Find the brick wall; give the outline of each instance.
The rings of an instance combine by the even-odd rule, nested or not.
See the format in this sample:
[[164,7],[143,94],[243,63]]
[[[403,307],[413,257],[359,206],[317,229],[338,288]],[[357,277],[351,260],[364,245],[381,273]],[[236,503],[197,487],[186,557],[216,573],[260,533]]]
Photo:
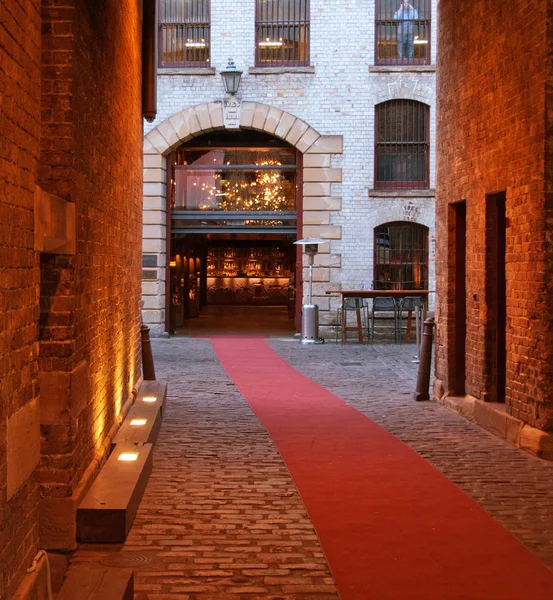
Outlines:
[[490,382],[489,354],[486,350],[487,327],[490,319],[486,298],[487,260],[486,195],[505,190],[507,219],[506,238],[507,326],[506,330],[507,404],[510,414],[540,428],[553,429],[553,394],[550,387],[552,336],[549,266],[546,251],[551,248],[551,225],[546,222],[547,204],[544,199],[546,100],[546,35],[548,2],[517,0],[504,5],[487,0],[479,3],[444,3],[440,6],[438,100],[437,238],[442,241],[437,250],[437,283],[441,291],[438,310],[437,377],[442,380],[446,392],[455,367],[454,296],[454,254],[452,225],[448,202],[467,201],[467,277],[466,393],[487,400]]
[[[429,239],[434,240],[434,197],[426,195],[377,194],[374,190],[374,125],[375,105],[393,99],[410,99],[425,103],[430,107],[430,187],[434,188],[435,138],[435,73],[433,69],[400,67],[390,68],[375,67],[375,0],[363,0],[353,3],[346,0],[311,0],[310,51],[311,72],[291,69],[279,69],[270,74],[261,69],[255,69],[255,3],[250,0],[236,0],[231,11],[223,0],[211,0],[211,74],[194,75],[194,70],[160,69],[158,80],[158,115],[155,122],[145,127],[146,133],[184,109],[221,100],[223,89],[219,71],[226,67],[230,56],[243,73],[238,96],[245,102],[256,102],[279,109],[296,116],[322,135],[343,136],[343,153],[332,157],[329,167],[342,169],[342,181],[331,183],[331,197],[340,201],[341,208],[327,215],[331,226],[341,233],[332,239],[330,252],[341,257],[330,270],[325,283],[315,288],[316,301],[321,310],[321,323],[328,323],[334,318],[338,296],[332,297],[332,310],[326,311],[330,301],[323,291],[332,287],[353,288],[370,284],[373,278],[373,246],[374,228],[388,221],[412,220],[430,227]],[[162,281],[144,281],[144,295],[149,311],[148,318],[153,334],[159,334],[164,328],[165,287]],[[145,213],[148,224],[144,233],[144,253],[158,253],[158,267],[166,266],[164,227],[152,227],[158,223]],[[436,62],[436,21],[432,25],[431,61]],[[430,285],[434,289],[434,272],[431,266]],[[437,3],[432,1],[432,16],[436,15]],[[160,201],[156,200],[154,206],[159,211]]]
[[[39,547],[70,547],[74,542],[74,499],[94,458],[101,460],[105,439],[140,375],[140,261],[141,251],[142,127],[140,97],[140,26],[139,3],[129,0],[66,0],[12,0],[0,3],[0,527],[0,600],[12,597]],[[49,195],[76,209],[76,225],[69,234],[76,243],[76,253],[67,246],[64,254],[40,252],[36,209]],[[60,231],[54,217],[45,230]]]
[[[44,516],[40,538],[46,546],[63,547],[74,538],[73,522],[59,523],[57,513],[66,511],[66,499],[73,495],[92,459],[101,457],[106,436],[118,418],[140,373],[139,352],[140,308],[141,185],[140,38],[137,3],[104,0],[92,3],[82,1],[45,3],[43,14],[43,140],[39,176],[41,187],[76,204],[76,255],[46,255],[41,262],[41,299],[40,364],[43,403],[52,402],[63,392],[70,400],[59,408],[57,416],[42,420],[43,455],[38,475],[41,486],[41,509]],[[58,521],[59,530],[51,526]]]
[[33,476],[28,478],[15,490],[8,480],[8,419],[36,403],[37,348],[36,331],[38,320],[38,307],[37,303],[39,274],[37,258],[33,250],[33,224],[34,178],[39,150],[38,142],[40,111],[40,17],[36,1],[22,0],[0,4],[0,112],[1,116],[0,139],[0,566],[0,598],[5,598],[21,578],[37,549],[37,494]]

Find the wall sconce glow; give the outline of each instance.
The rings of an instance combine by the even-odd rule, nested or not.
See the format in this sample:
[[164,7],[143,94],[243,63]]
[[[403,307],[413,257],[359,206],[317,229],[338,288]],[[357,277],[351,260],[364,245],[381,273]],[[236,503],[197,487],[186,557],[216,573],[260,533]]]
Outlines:
[[153,396],[144,396],[143,399],[143,401],[148,403],[152,403],[157,401],[157,397]]
[[118,461],[131,462],[136,461],[138,458],[138,453],[123,453],[119,455],[118,460]]
[[130,425],[133,426],[143,426],[147,423],[147,419],[133,419],[130,421]]

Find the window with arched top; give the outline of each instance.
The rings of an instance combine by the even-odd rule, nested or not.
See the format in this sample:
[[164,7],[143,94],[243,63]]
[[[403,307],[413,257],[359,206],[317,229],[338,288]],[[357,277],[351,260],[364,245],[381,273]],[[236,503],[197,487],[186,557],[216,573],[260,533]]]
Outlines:
[[402,189],[423,189],[429,187],[429,106],[414,100],[390,100],[375,106],[375,188]]
[[430,64],[430,41],[431,9],[430,0],[376,0],[376,40],[375,63],[379,65],[425,65]]
[[394,222],[381,225],[374,230],[374,289],[391,290],[396,289],[417,290],[428,289],[428,228],[420,224],[409,222]]

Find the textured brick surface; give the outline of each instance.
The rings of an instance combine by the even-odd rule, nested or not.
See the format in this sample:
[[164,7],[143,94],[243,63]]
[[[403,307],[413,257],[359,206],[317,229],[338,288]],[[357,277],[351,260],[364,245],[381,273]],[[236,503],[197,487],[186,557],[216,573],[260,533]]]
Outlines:
[[[154,469],[137,517],[122,551],[150,557],[153,561],[135,568],[136,600],[189,600],[286,599],[337,600],[337,593],[312,525],[294,485],[270,438],[223,370],[212,350],[208,339],[152,340],[157,376],[170,382],[163,427],[154,453]],[[417,366],[412,363],[414,345],[342,346],[304,346],[292,341],[271,340],[269,345],[296,368],[342,398],[414,449],[468,494],[553,570],[553,536],[549,527],[553,519],[553,466],[514,448],[435,402],[417,403],[412,398]],[[79,563],[100,558],[108,549],[90,547],[81,549],[73,560]]]
[[[47,547],[48,540],[39,540],[39,497],[61,502],[71,495],[92,460],[99,457],[103,442],[140,373],[140,247],[141,229],[142,129],[140,90],[140,24],[137,4],[102,0],[90,3],[83,0],[12,0],[0,2],[0,516],[0,600],[13,595],[41,542]],[[77,255],[42,255],[34,250],[34,208],[36,187],[76,205]],[[43,424],[41,440],[28,440],[32,458],[40,441],[42,454],[39,468],[29,475],[30,461],[7,460],[7,431],[19,431],[14,416],[21,408],[47,403],[64,393],[70,410],[59,412],[58,422]],[[67,378],[48,378],[48,374],[71,374],[81,364],[86,381],[74,377],[75,389],[68,389]],[[64,519],[72,518],[64,503],[60,511]],[[6,481],[17,483],[7,497]],[[40,389],[39,380],[48,382],[42,395]]]
[[[467,201],[467,315],[466,392],[483,400],[490,392],[489,353],[486,349],[486,340],[495,334],[488,330],[489,308],[486,298],[487,263],[486,194],[506,191],[507,379],[506,401],[510,414],[538,428],[553,429],[553,390],[549,384],[553,352],[553,324],[551,320],[551,150],[550,116],[546,108],[550,103],[550,70],[551,2],[517,0],[506,6],[487,0],[479,3],[443,4],[440,8],[440,39],[438,98],[439,118],[437,208],[438,238],[442,240],[437,257],[438,286],[441,290],[438,317],[437,377],[443,381],[445,391],[450,390],[456,361],[454,343],[454,268],[454,250],[448,202]],[[484,43],[481,28],[473,25],[486,21],[486,33],[504,41],[500,44]],[[455,70],[446,66],[456,64]]]

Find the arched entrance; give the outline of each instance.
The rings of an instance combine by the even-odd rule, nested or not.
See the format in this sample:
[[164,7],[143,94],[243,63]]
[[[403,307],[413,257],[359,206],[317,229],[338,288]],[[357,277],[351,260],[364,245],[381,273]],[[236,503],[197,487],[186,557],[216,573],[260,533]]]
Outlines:
[[[187,109],[163,122],[145,136],[144,166],[143,316],[153,336],[177,330],[181,320],[192,317],[196,310],[209,305],[210,297],[225,296],[225,302],[237,294],[227,282],[220,282],[224,291],[217,291],[216,282],[208,281],[208,266],[215,277],[252,279],[256,269],[274,280],[279,271],[285,274],[284,282],[273,282],[269,289],[264,282],[256,282],[254,292],[250,281],[238,285],[243,296],[263,303],[275,296],[288,313],[297,315],[303,300],[303,268],[298,250],[292,250],[291,243],[299,237],[311,236],[331,240],[341,238],[341,229],[332,225],[331,213],[342,208],[331,192],[332,183],[341,181],[341,168],[331,168],[333,155],[342,153],[342,136],[322,136],[303,121],[277,108],[251,102],[243,103],[239,130],[224,129],[221,102],[216,102]],[[321,253],[314,275],[320,282],[329,281],[329,270],[339,263],[329,259],[330,243]],[[232,268],[229,260],[225,268],[225,252],[235,254]],[[173,300],[181,303],[180,313],[172,309]],[[191,193],[194,187],[202,190],[202,194]],[[235,160],[238,148],[242,154],[240,160]]]
[[216,130],[193,138],[174,149],[168,157],[170,220],[169,258],[170,293],[166,308],[169,332],[191,334],[219,332],[239,332],[256,333],[259,329],[272,334],[292,334],[295,330],[295,283],[301,272],[297,274],[296,249],[293,243],[297,238],[297,214],[301,207],[302,194],[297,185],[297,172],[301,165],[301,154],[287,142],[261,132],[251,131]]

